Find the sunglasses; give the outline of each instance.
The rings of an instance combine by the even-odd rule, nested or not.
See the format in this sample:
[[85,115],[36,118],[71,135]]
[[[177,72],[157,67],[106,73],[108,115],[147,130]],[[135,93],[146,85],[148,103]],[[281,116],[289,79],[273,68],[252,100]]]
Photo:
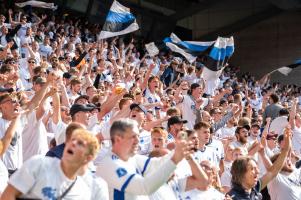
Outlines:
[[35,61],[28,61],[28,63],[33,64],[35,64]]
[[15,61],[9,61],[8,64],[15,64]]

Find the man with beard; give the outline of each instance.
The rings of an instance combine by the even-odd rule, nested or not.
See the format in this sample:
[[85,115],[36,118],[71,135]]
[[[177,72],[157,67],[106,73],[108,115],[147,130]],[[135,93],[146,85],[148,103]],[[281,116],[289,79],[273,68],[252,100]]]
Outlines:
[[231,143],[235,148],[237,147],[241,147],[245,149],[246,152],[248,152],[248,149],[250,145],[248,142],[248,139],[250,127],[247,125],[238,127],[237,128],[235,132],[235,135],[237,140]]
[[[280,172],[268,185],[268,189],[271,199],[272,200],[280,200],[284,199],[291,200],[299,200],[301,197],[301,182],[300,178],[301,174],[301,169],[296,169],[292,163],[291,158],[291,156],[288,156]],[[281,153],[278,153],[271,158],[271,160],[274,164],[278,158],[280,154]]]

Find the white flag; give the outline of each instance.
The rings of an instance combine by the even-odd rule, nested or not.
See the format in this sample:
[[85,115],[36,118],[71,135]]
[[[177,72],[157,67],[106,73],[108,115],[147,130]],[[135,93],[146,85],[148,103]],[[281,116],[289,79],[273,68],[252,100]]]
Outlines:
[[152,42],[145,45],[145,46],[148,53],[151,57],[155,56],[159,54],[159,50],[155,44],[156,43]]

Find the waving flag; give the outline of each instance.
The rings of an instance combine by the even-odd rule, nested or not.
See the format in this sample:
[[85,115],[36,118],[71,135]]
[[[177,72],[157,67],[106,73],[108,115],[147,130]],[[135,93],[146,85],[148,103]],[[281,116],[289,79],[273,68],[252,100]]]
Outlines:
[[204,55],[201,62],[205,65],[203,66],[205,66],[203,70],[202,77],[204,80],[206,84],[205,91],[206,94],[214,95],[215,91],[219,84],[219,76],[220,76],[230,57],[233,55],[234,51],[234,41],[233,37],[228,38],[218,37],[210,51],[208,55]]
[[99,39],[103,39],[112,37],[129,33],[138,30],[139,28],[138,24],[136,22],[136,18],[130,12],[129,8],[125,7],[115,0],[112,5],[108,14],[106,18],[106,20],[102,30],[99,36]]
[[190,63],[194,62],[198,55],[205,51],[216,42],[214,41],[208,42],[188,41],[183,41],[178,38],[173,32],[170,36],[164,39],[164,43],[167,44],[165,45],[171,49],[171,51],[176,52],[180,54],[186,58]]
[[295,68],[299,67],[301,64],[301,60],[296,60],[294,64],[292,64],[285,66],[279,68],[271,72],[277,71],[286,76],[288,76],[289,73]]

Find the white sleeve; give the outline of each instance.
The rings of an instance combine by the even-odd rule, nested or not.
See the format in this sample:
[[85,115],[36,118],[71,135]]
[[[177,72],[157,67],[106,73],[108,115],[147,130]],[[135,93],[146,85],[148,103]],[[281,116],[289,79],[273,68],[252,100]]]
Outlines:
[[23,194],[25,194],[29,192],[30,190],[34,185],[36,181],[37,175],[38,177],[39,170],[41,166],[42,160],[45,157],[43,156],[35,156],[24,162],[24,163],[21,168],[16,171],[10,178],[9,180],[9,184],[16,188],[19,191]]
[[222,186],[231,187],[231,174],[230,176],[229,172],[225,172],[221,175],[221,179],[220,177],[221,184]]
[[92,195],[91,200],[109,200],[109,196],[108,187],[107,183],[102,179],[98,177],[96,178],[95,178],[93,183],[92,190]]
[[[135,173],[128,173],[126,169],[117,162],[113,160],[104,159],[102,163],[97,167],[96,174],[97,176],[101,176],[107,182],[109,186],[114,188],[122,192],[125,192],[137,195],[148,195],[154,192],[169,179],[173,171],[175,170],[176,166],[171,160],[164,161],[161,165],[158,166],[157,170],[143,177],[141,174]],[[151,163],[150,159],[147,163]]]

